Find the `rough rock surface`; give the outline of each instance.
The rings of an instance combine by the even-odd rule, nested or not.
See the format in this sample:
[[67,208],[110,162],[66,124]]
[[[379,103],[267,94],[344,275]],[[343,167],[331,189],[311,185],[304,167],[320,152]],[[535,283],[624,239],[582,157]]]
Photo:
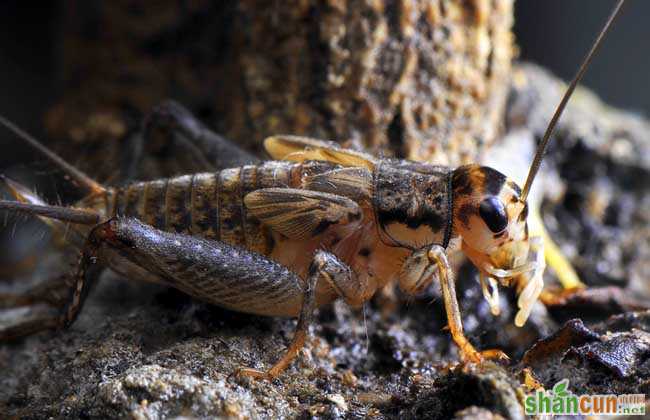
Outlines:
[[[480,348],[502,347],[512,358],[511,365],[458,366],[457,352],[445,330],[444,312],[436,290],[413,300],[388,294],[378,297],[361,312],[353,312],[342,302],[320,310],[306,350],[282,377],[271,383],[234,378],[229,375],[239,366],[267,367],[280,355],[290,339],[295,321],[247,316],[195,302],[177,292],[105,276],[91,296],[78,322],[65,332],[40,334],[20,342],[0,345],[0,412],[24,418],[109,417],[161,418],[174,416],[291,417],[359,418],[369,416],[381,418],[523,418],[521,402],[525,394],[524,371],[549,388],[562,377],[569,377],[572,392],[650,392],[650,312],[637,311],[648,304],[649,221],[650,125],[645,119],[606,107],[590,93],[582,90],[568,109],[549,154],[544,174],[546,197],[543,214],[550,230],[592,289],[551,307],[536,305],[528,323],[521,330],[512,324],[511,295],[502,294],[503,315],[495,319],[483,301],[474,270],[465,264],[459,272],[458,286],[465,326],[470,339]],[[540,136],[563,84],[535,66],[522,66],[515,73],[505,125],[509,137],[529,141]],[[20,286],[26,279],[0,283],[0,292]],[[11,314],[5,314],[0,323],[10,323]],[[554,275],[549,272],[546,277],[550,284]]]

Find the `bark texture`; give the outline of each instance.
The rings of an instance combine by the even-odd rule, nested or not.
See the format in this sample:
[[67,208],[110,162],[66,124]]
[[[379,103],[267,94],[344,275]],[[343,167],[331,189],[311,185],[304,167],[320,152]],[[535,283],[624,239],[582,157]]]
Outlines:
[[511,60],[513,56],[512,0],[431,1],[425,0],[295,0],[283,2],[268,0],[222,1],[158,2],[155,8],[128,1],[101,3],[78,2],[68,9],[64,43],[66,88],[63,101],[49,113],[48,126],[55,137],[104,149],[110,148],[138,124],[141,115],[169,96],[198,112],[199,116],[234,141],[256,150],[264,136],[280,133],[300,134],[337,140],[355,148],[452,165],[469,162],[497,137],[504,107]]

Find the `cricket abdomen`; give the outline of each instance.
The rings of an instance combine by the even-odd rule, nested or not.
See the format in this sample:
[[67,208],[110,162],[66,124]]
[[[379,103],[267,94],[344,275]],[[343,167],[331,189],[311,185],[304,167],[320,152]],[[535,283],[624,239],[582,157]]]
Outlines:
[[137,218],[143,222],[163,231],[183,233],[224,242],[251,250],[264,255],[270,254],[274,246],[273,234],[255,218],[247,213],[243,199],[249,192],[264,188],[301,188],[305,174],[311,174],[327,168],[332,169],[330,164],[280,162],[271,161],[260,165],[252,165],[226,169],[218,172],[194,174],[146,182],[140,182],[112,191],[109,200],[107,214],[111,216],[125,216]]

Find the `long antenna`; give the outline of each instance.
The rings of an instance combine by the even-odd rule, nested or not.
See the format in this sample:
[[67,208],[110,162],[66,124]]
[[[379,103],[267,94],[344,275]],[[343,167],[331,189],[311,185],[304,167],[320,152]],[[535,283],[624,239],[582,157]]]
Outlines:
[[586,71],[596,51],[604,38],[622,6],[625,0],[619,0],[585,58],[561,100],[545,132],[537,151],[526,180],[520,199],[521,201],[525,201],[530,190],[533,181],[538,171],[547,148],[550,138],[563,111],[574,90]]
[[0,210],[5,210],[15,212],[20,212],[33,215],[37,215],[45,217],[69,222],[79,224],[94,225],[100,222],[100,215],[94,212],[88,210],[49,205],[42,205],[12,201],[0,200]]
[[101,192],[105,190],[103,186],[95,181],[78,169],[71,165],[55,153],[46,147],[29,134],[0,114],[0,124],[8,129],[50,160],[56,165],[62,169],[82,186],[90,192],[93,193]]

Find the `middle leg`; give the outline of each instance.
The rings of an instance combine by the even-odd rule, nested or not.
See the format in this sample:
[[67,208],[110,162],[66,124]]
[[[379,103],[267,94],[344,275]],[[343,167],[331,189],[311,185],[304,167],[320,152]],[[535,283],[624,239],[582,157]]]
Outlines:
[[247,368],[240,368],[236,374],[258,378],[273,379],[281,374],[295,358],[304,346],[307,336],[309,327],[313,320],[313,313],[316,307],[315,292],[320,281],[325,281],[336,294],[349,302],[356,300],[360,292],[357,279],[351,268],[339,260],[334,254],[324,251],[317,251],[310,266],[307,279],[304,284],[303,297],[301,308],[293,339],[282,358],[266,371]]

